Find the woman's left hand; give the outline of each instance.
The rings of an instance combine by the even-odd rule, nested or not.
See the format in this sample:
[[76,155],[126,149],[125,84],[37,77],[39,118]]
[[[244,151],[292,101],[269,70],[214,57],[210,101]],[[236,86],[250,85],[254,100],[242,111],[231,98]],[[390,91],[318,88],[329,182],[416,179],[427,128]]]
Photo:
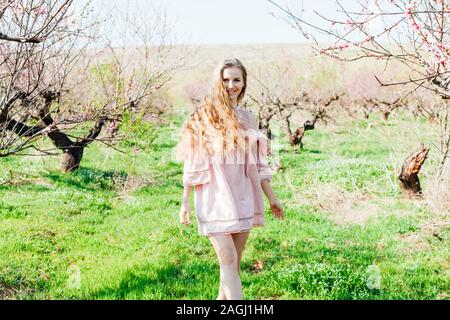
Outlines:
[[281,204],[278,199],[273,200],[275,201],[270,202],[270,208],[273,216],[282,220],[284,219],[284,210],[281,205]]
[[181,224],[190,225],[190,216],[191,212],[190,205],[188,200],[183,200],[179,213],[179,219]]

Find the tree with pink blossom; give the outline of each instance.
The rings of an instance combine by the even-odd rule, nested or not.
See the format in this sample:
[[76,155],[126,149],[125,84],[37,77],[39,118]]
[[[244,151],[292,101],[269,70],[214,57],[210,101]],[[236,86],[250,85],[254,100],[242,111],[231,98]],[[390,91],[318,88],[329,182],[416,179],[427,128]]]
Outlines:
[[[153,111],[161,109],[154,105],[159,91],[170,79],[172,73],[183,61],[182,57],[174,58],[168,36],[171,31],[161,10],[149,19],[152,12],[140,10],[128,3],[126,16],[120,16],[125,11],[117,11],[116,16],[103,19],[95,16],[89,2],[83,7],[76,7],[73,0],[8,0],[0,2],[0,157],[29,154],[29,149],[40,155],[63,155],[61,170],[65,172],[78,169],[85,148],[93,142],[98,141],[116,149],[116,142],[128,139],[131,133],[145,121],[162,121]],[[128,41],[132,36],[135,41],[128,49],[116,42],[120,35]],[[39,142],[49,139],[53,146]],[[109,20],[109,30],[101,31]],[[92,47],[101,42],[102,49]],[[107,135],[101,134],[104,128]],[[105,39],[99,39],[105,33]]]
[[[406,93],[396,99],[393,104],[396,108],[403,103],[407,97],[419,89],[425,89],[446,101],[450,98],[450,31],[449,26],[450,0],[364,0],[351,2],[336,0],[337,10],[333,16],[314,11],[320,22],[313,22],[303,9],[295,12],[291,9],[282,5],[282,1],[267,0],[278,8],[282,14],[293,27],[298,29],[301,35],[312,42],[316,54],[325,55],[343,61],[352,62],[360,60],[373,60],[385,63],[385,69],[400,65],[408,71],[399,75],[403,77],[395,80],[376,76],[376,81],[383,87],[400,86],[407,89]],[[423,148],[418,152],[407,158],[414,162],[402,166],[410,173],[401,172],[399,179],[406,179],[405,174],[413,178],[413,183],[402,181],[402,186],[418,184],[417,174],[428,152],[428,148]],[[442,155],[439,176],[449,156],[450,130],[448,123],[449,109],[447,104],[446,110],[440,115],[444,121],[440,121],[442,134],[440,144],[443,148],[437,149]],[[326,43],[318,40],[319,35],[327,39]],[[420,187],[413,190],[420,191]]]

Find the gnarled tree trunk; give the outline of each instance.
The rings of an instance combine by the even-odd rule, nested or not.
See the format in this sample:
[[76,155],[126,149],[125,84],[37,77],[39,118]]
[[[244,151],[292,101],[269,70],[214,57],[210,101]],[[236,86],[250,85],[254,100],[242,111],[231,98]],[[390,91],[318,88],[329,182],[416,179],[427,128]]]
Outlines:
[[[17,100],[26,97],[23,93],[17,94],[8,105],[8,102],[3,109],[0,109],[0,123],[5,123],[5,128],[10,131],[21,137],[33,138],[42,134],[48,136],[56,147],[64,152],[61,167],[61,169],[64,173],[78,169],[83,156],[84,148],[94,141],[99,135],[107,119],[106,117],[102,117],[96,120],[95,124],[91,129],[87,136],[78,138],[73,142],[67,134],[59,130],[51,116],[49,109],[52,102],[59,97],[59,92],[53,92],[49,90],[40,94],[45,100],[44,106],[39,111],[39,116],[41,121],[38,125],[30,126],[15,120],[7,117],[6,109]],[[7,154],[2,155],[6,156]]]
[[398,177],[402,190],[405,194],[415,196],[419,196],[423,193],[419,181],[418,174],[423,164],[427,157],[429,151],[428,147],[423,146],[421,150],[410,155],[404,162],[400,173]]
[[[52,140],[54,144],[64,151],[63,157],[61,165],[61,169],[64,173],[72,171],[78,169],[84,152],[84,148],[86,147],[97,138],[100,133],[103,126],[106,120],[105,118],[100,118],[85,138],[79,138],[73,143],[66,135],[64,140],[70,142],[69,146],[61,147],[61,144],[53,138],[50,132],[49,136]],[[57,131],[57,133],[62,133]]]
[[308,120],[304,122],[303,126],[296,129],[295,133],[291,133],[290,129],[288,129],[290,141],[291,146],[295,146],[299,145],[300,148],[303,148],[303,145],[302,140],[304,136],[305,131],[309,130],[313,130],[315,127],[316,120],[320,117],[316,116],[315,117],[312,122]]
[[80,163],[83,156],[84,148],[85,146],[81,145],[78,143],[74,143],[73,145],[68,148],[64,150],[63,158],[62,159],[61,168],[62,172],[66,173],[67,172],[73,171],[79,168]]

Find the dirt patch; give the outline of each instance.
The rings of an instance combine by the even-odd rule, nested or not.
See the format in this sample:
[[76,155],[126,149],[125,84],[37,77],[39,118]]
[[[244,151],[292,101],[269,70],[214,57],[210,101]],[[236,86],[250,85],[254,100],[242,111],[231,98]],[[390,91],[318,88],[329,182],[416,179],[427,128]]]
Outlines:
[[445,240],[446,234],[446,230],[450,225],[450,221],[435,221],[427,223],[421,225],[420,231],[406,233],[399,236],[398,239],[402,241],[406,245],[406,249],[411,252],[422,252],[426,251],[431,250],[431,241],[435,239],[441,241]]
[[25,296],[31,296],[35,291],[35,290],[31,288],[21,287],[18,288],[10,286],[5,285],[1,283],[0,284],[0,300],[13,300],[20,299]]
[[446,237],[447,237],[446,231],[450,226],[450,221],[431,221],[433,222],[426,223],[421,225],[421,232],[427,236],[429,237],[433,237],[441,241]]
[[364,225],[370,217],[375,216],[379,213],[379,207],[376,205],[368,202],[372,197],[371,195],[360,193],[350,193],[334,185],[325,185],[315,191],[312,195],[312,203],[328,214],[329,216],[336,224],[343,225],[353,224]]
[[33,184],[50,188],[54,188],[54,184],[51,182],[45,179],[41,178],[38,178],[28,181]]
[[264,261],[260,260],[256,260],[250,268],[250,272],[254,273],[258,273],[262,271],[264,268]]
[[449,215],[450,211],[450,188],[448,188],[450,182],[447,178],[447,180],[439,183],[431,183],[425,187],[424,192],[424,198],[423,200],[430,209],[438,215],[444,217]]
[[427,251],[431,249],[431,247],[427,240],[425,236],[419,232],[409,232],[411,233],[406,233],[401,235],[398,237],[403,243],[406,247],[405,249],[410,252],[423,252]]
[[14,299],[15,295],[15,291],[13,288],[9,288],[4,286],[0,284],[0,300],[9,300]]
[[[52,189],[54,188],[54,184],[51,182],[45,179],[39,177],[35,178],[23,178],[15,176],[13,177],[7,181],[5,179],[5,185],[16,186],[27,186],[31,184],[33,185],[40,186]],[[0,181],[0,186],[2,183],[2,181]]]
[[124,177],[119,175],[112,177],[113,184],[116,190],[118,190],[119,197],[125,198],[141,187],[148,185],[154,184],[155,180],[149,177],[128,176]]

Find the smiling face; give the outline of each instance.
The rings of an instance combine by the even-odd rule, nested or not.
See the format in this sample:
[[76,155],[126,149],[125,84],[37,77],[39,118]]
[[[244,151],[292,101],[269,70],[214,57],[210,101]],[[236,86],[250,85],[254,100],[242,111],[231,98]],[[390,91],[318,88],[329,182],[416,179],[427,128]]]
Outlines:
[[237,104],[238,97],[245,85],[244,83],[243,74],[241,69],[236,67],[231,67],[223,69],[223,84],[227,91],[229,98],[233,105]]

